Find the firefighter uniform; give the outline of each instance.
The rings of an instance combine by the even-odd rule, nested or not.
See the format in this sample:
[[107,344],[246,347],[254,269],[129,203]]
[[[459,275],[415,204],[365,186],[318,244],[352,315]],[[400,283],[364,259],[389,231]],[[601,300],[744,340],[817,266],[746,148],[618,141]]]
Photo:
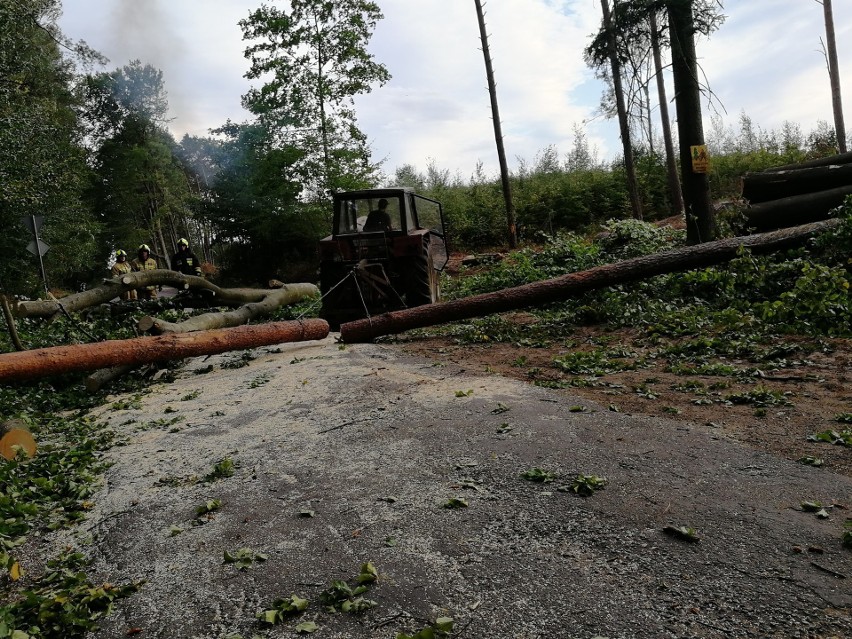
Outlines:
[[187,239],[181,238],[178,242],[178,251],[173,257],[171,261],[171,269],[186,275],[202,276],[201,263],[195,254],[189,249]]
[[[155,259],[150,257],[150,250],[148,246],[144,244],[139,247],[138,253],[138,257],[131,262],[132,271],[144,271],[157,269],[158,265]],[[157,296],[157,291],[155,286],[149,286],[142,289],[138,289],[143,299],[155,299]]]
[[[120,277],[132,271],[131,264],[126,261],[127,253],[120,249],[115,252],[116,261],[111,268],[111,275],[114,277]],[[138,298],[135,290],[129,290],[121,294],[121,300],[134,300]]]

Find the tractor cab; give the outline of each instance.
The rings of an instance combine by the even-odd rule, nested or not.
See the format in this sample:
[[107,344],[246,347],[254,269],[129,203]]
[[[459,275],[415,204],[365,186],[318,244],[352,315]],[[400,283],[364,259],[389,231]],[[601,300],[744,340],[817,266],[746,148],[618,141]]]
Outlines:
[[342,322],[369,316],[373,314],[431,303],[439,300],[439,273],[445,267],[448,257],[442,206],[439,202],[416,194],[412,189],[404,187],[343,192],[333,195],[332,234],[320,241],[320,287],[323,295],[322,314],[335,329]]

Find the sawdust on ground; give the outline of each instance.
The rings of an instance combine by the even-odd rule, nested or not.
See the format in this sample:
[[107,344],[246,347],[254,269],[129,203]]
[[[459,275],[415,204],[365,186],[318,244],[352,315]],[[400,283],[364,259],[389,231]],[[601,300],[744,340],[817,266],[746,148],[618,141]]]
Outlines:
[[[458,636],[484,638],[851,637],[852,554],[840,544],[852,479],[827,468],[812,468],[734,440],[724,428],[664,415],[631,415],[607,410],[613,400],[542,388],[492,372],[485,373],[472,356],[438,350],[426,358],[407,354],[397,345],[340,346],[332,339],[190,360],[173,381],[156,385],[141,397],[118,397],[96,415],[116,430],[121,444],[107,453],[112,463],[89,519],[78,528],[31,541],[32,564],[71,543],[93,556],[92,577],[115,583],[146,579],[141,591],[119,603],[97,637],[136,635],[161,639],[295,636],[296,623],[313,619],[319,626],[316,636],[331,638],[387,637],[416,632],[441,615],[454,617]],[[334,579],[353,584],[364,561],[376,565],[380,578],[364,595],[377,604],[363,615],[327,612],[316,601]],[[256,614],[291,593],[310,599],[308,611],[271,629],[259,625]],[[606,477],[607,486],[584,499],[571,488],[579,474]],[[242,570],[223,557],[242,548],[267,556]],[[694,528],[701,541],[694,544],[663,533],[665,526]],[[803,500],[822,501],[829,515],[824,520],[799,508]],[[235,462],[233,477],[212,478],[213,467],[225,457]],[[520,475],[537,467],[553,478],[545,484],[525,480]],[[222,506],[200,517],[196,509],[214,499]],[[445,508],[453,498],[465,500],[466,507]]]

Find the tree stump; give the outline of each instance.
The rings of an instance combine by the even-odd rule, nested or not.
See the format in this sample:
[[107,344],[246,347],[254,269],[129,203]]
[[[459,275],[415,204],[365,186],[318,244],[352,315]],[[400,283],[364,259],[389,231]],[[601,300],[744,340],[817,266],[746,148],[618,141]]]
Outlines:
[[33,457],[36,451],[37,445],[29,429],[23,421],[19,419],[12,419],[0,423],[0,456],[10,461],[15,458],[19,449],[23,450],[27,457]]

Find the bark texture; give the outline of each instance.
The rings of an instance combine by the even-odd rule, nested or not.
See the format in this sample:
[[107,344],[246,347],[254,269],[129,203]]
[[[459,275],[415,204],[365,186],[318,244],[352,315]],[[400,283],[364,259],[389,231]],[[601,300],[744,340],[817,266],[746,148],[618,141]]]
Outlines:
[[812,160],[796,164],[782,165],[765,169],[764,172],[772,172],[793,169],[808,168],[822,166],[845,164],[852,163],[852,152],[847,152],[841,154]]
[[742,197],[752,204],[756,204],[784,198],[818,192],[852,185],[852,164],[836,164],[825,166],[791,169],[768,172],[747,173],[743,176]]
[[[189,332],[239,326],[247,323],[256,317],[270,314],[282,306],[288,305],[319,294],[317,287],[312,284],[290,284],[271,291],[263,291],[264,295],[259,301],[250,302],[233,311],[208,313],[196,316],[179,323],[172,323],[147,315],[138,322],[139,331],[155,334]],[[245,295],[254,299],[254,292],[247,289]],[[233,291],[240,289],[227,289]]]
[[301,321],[280,322],[191,333],[178,333],[123,340],[112,340],[96,343],[54,347],[0,355],[0,383],[38,378],[53,375],[91,370],[121,365],[132,366],[148,363],[166,361],[280,343],[324,339],[329,333],[328,323],[320,318]]
[[766,234],[725,239],[632,259],[566,275],[556,278],[453,301],[387,313],[377,316],[343,324],[341,328],[341,339],[347,343],[366,342],[380,336],[433,325],[564,300],[598,288],[639,280],[667,273],[705,267],[734,259],[742,246],[757,252],[769,252],[799,244],[811,235],[833,228],[839,224],[841,220],[829,220]]
[[129,374],[137,368],[132,365],[120,365],[97,370],[85,378],[84,383],[87,392],[94,393],[115,380]]
[[824,220],[829,217],[832,210],[842,205],[846,198],[852,194],[852,184],[843,187],[773,200],[754,205],[744,211],[748,227],[758,231],[765,231]]
[[687,234],[690,245],[713,240],[717,234],[714,210],[711,204],[707,173],[697,173],[692,170],[691,147],[705,145],[702,117],[698,66],[695,47],[695,29],[692,0],[668,3],[668,11],[675,99],[681,164],[681,183],[685,206]]
[[617,54],[618,44],[608,0],[601,0],[604,28],[608,34],[608,43],[611,71],[611,76],[616,103],[620,134],[624,156],[625,170],[632,214],[635,219],[642,220],[643,216],[635,165],[624,91],[622,84],[622,68]]
[[659,109],[666,156],[667,178],[673,213],[683,215],[685,210],[680,181],[677,170],[677,165],[671,129],[671,123],[668,108],[668,100],[666,94],[656,15],[652,10],[649,14],[649,25],[659,102]]
[[517,232],[515,210],[512,194],[510,178],[506,157],[496,90],[496,84],[490,52],[482,4],[481,0],[475,0],[475,5],[480,33],[490,99],[495,139],[501,176],[501,183],[507,217],[507,234],[509,247],[513,249],[517,247]]
[[[173,271],[160,269],[135,272],[120,277],[106,280],[101,286],[56,300],[18,301],[14,307],[14,314],[18,317],[51,317],[61,312],[74,312],[88,307],[107,302],[119,296],[122,292],[147,286],[167,285],[182,289],[203,290],[212,294],[217,304],[237,306],[262,301],[270,291],[263,289],[239,288],[221,288],[201,277],[186,275]],[[318,295],[319,291],[313,284],[301,284],[297,286],[313,287],[312,292],[305,295]]]

